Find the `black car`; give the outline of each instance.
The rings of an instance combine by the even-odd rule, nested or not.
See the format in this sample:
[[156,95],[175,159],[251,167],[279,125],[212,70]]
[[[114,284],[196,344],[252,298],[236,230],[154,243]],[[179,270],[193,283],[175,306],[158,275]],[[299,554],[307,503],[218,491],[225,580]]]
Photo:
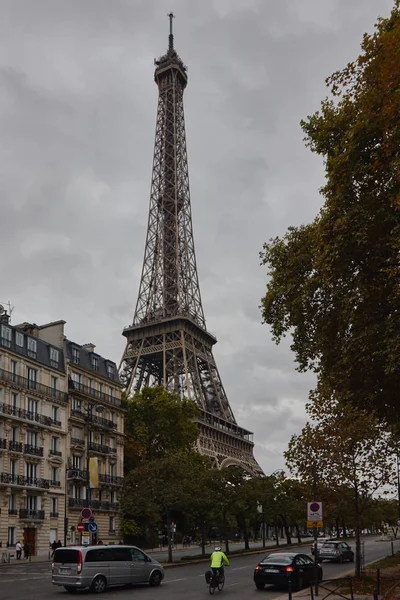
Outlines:
[[[254,576],[254,581],[257,589],[262,590],[266,584],[273,584],[277,586],[286,587],[291,580],[293,590],[298,590],[307,585],[311,585],[314,581],[314,560],[305,554],[281,552],[283,553],[273,553],[268,555],[255,567]],[[318,581],[321,581],[323,574],[322,568],[318,563]]]
[[318,551],[318,556],[319,560],[330,560],[342,563],[345,560],[349,560],[350,562],[354,562],[354,553],[350,546],[345,542],[334,541],[330,541],[323,544],[323,545]]

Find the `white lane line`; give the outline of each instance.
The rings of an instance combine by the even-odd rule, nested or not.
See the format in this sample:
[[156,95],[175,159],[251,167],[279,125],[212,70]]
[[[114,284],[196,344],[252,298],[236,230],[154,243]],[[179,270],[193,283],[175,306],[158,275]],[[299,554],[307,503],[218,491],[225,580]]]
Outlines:
[[243,566],[241,567],[229,569],[232,571],[240,570],[244,569],[253,568],[249,566]]
[[185,578],[179,578],[181,579],[170,580],[166,580],[165,584],[166,583],[172,583],[181,581],[185,581],[187,579]]

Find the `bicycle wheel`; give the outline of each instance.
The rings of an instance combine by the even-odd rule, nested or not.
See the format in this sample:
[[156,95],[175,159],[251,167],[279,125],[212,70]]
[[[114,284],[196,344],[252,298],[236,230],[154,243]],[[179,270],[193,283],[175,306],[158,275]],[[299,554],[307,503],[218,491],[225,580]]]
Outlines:
[[213,578],[210,582],[209,587],[209,594],[212,595],[214,594],[215,590],[215,584],[213,580]]
[[223,576],[222,575],[219,579],[218,584],[218,589],[219,593],[223,589],[225,581],[225,577]]

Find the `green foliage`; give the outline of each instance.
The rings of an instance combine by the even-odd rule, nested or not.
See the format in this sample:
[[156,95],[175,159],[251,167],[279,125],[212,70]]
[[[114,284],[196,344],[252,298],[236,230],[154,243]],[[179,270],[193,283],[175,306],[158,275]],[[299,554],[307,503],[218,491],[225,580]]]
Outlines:
[[325,159],[326,183],[322,191],[326,203],[312,224],[289,228],[287,234],[266,244],[261,255],[263,264],[268,266],[269,281],[266,294],[262,301],[262,317],[271,327],[273,337],[277,343],[289,332],[292,336],[292,347],[300,371],[314,370],[325,392],[353,405],[379,411],[382,418],[398,420],[400,409],[397,394],[400,384],[399,356],[400,352],[400,308],[399,265],[400,235],[400,126],[400,9],[397,1],[390,17],[378,21],[374,35],[364,35],[361,55],[341,71],[333,74],[327,81],[332,97],[323,101],[320,110],[302,123],[308,146]]
[[136,522],[134,519],[124,519],[121,521],[120,528],[120,533],[124,536],[130,537],[131,536],[138,536],[142,533],[141,528]]

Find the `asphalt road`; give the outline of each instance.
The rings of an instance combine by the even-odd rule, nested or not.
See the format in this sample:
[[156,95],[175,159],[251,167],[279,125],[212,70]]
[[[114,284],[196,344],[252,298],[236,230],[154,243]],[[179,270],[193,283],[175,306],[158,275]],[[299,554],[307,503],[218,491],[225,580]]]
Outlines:
[[[104,600],[132,600],[133,595],[140,600],[197,600],[209,595],[203,574],[208,567],[208,562],[195,565],[188,565],[167,569],[165,579],[159,588],[150,588],[146,586],[136,586],[132,589],[119,588],[108,590],[101,596]],[[31,600],[66,600],[72,596],[66,593],[64,589],[51,585],[51,567],[49,562],[42,563],[38,562],[0,565],[0,600],[14,600],[19,597]],[[230,568],[226,568],[226,584],[222,594],[231,600],[238,600],[243,598],[272,600],[282,595],[282,590],[268,587],[262,592],[256,591],[252,579],[254,567],[263,555],[232,557]],[[365,538],[365,558],[366,564],[391,553],[391,545],[387,542],[379,542],[374,538]],[[353,565],[348,563],[342,565],[323,562],[324,579],[339,577],[353,571]],[[80,592],[77,597],[88,597],[87,592]],[[310,547],[308,545],[302,549],[306,554]],[[355,542],[349,542],[353,548]]]

